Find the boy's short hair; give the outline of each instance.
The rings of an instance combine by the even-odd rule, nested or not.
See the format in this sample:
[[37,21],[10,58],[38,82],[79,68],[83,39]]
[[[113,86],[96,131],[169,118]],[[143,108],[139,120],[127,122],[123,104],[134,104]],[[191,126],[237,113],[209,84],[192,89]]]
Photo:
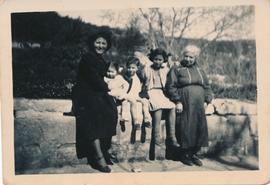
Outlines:
[[134,64],[139,67],[140,66],[140,62],[139,59],[138,59],[134,57],[130,59],[129,59],[127,63],[126,64],[127,67],[131,65],[132,64]]

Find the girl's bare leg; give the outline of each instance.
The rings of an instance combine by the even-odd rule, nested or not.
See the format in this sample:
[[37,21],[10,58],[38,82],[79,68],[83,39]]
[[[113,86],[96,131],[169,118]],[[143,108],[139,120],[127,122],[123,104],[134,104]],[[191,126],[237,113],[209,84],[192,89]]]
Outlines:
[[171,146],[178,147],[180,146],[177,141],[175,131],[176,114],[176,112],[174,108],[169,110],[166,122],[166,144]]
[[152,134],[153,132],[152,136],[155,144],[157,145],[161,145],[162,143],[160,133],[160,124],[162,116],[162,109],[160,109],[154,112],[153,113],[153,126],[152,130],[153,128]]

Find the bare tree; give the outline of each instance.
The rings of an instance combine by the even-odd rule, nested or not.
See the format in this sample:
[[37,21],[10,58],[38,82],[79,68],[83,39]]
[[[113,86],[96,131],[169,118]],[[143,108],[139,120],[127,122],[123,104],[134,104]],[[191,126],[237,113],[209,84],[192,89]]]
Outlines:
[[[162,12],[161,10],[156,8],[155,11],[158,13],[154,14],[159,18],[157,20],[158,24],[157,28],[153,27],[154,23],[152,23],[151,27],[151,31],[160,32],[161,37],[158,39],[163,39],[163,43],[169,43],[165,45],[168,50],[172,50],[173,44],[176,39],[181,43],[182,39],[188,35],[187,33],[195,29],[199,29],[198,25],[202,22],[208,22],[210,29],[211,30],[202,28],[196,32],[200,33],[199,39],[206,39],[210,41],[206,43],[201,47],[207,48],[210,43],[221,39],[226,37],[228,38],[232,36],[229,34],[228,30],[232,29],[235,25],[242,24],[245,22],[246,17],[250,16],[252,12],[252,7],[243,7],[237,6],[228,8],[227,7],[207,8],[184,8],[178,9],[172,8],[170,12],[166,11]],[[167,25],[171,24],[171,30],[166,30],[165,34],[163,28]],[[167,17],[168,12],[171,16]],[[237,30],[240,32],[243,30]]]
[[[131,9],[128,15],[125,15],[126,25],[127,27],[136,27],[145,36],[146,40],[145,46],[152,48],[162,47],[173,55],[178,59],[186,42],[195,42],[202,50],[201,60],[200,65],[207,71],[211,72],[211,74],[218,74],[226,76],[227,81],[234,85],[249,83],[256,84],[256,75],[249,75],[248,72],[256,74],[256,64],[254,68],[253,55],[250,60],[245,58],[243,52],[243,42],[239,41],[247,35],[250,36],[245,38],[252,38],[254,32],[253,28],[254,20],[254,6],[222,6],[218,7],[189,7],[155,8],[147,8]],[[230,53],[223,52],[222,45],[219,45],[222,40],[230,41],[226,48]],[[115,11],[114,15],[110,14],[110,19],[114,16],[117,18]],[[226,65],[229,61],[231,65]]]
[[[199,39],[207,40],[209,42],[202,42],[201,46],[204,51],[211,43],[225,38],[229,39],[236,35],[240,36],[245,29],[237,29],[236,26],[247,24],[247,20],[253,17],[254,7],[250,6],[229,6],[227,7],[191,7],[175,8],[175,7],[163,9],[159,8],[138,9],[130,10],[129,15],[121,16],[122,21],[126,19],[127,25],[134,26],[134,21],[136,22],[136,26],[143,32],[147,32],[147,41],[149,46],[153,48],[160,47],[164,47],[168,52],[176,53],[182,47],[184,38],[191,37],[195,37]],[[119,20],[119,16],[117,13],[109,11],[105,13],[104,19],[108,18],[115,21]],[[235,33],[231,33],[233,29]]]
[[155,35],[155,31],[156,31],[154,27],[153,26],[154,22],[155,24],[155,20],[157,13],[157,8],[150,8],[148,11],[148,13],[144,12],[141,8],[139,10],[142,15],[143,19],[146,20],[146,21],[148,25],[148,33],[149,37],[148,41],[150,46],[152,46],[152,48],[156,48],[157,46],[157,40]]
[[[220,16],[213,20],[213,26],[212,30],[211,30],[203,35],[202,35],[201,39],[208,39],[209,41],[202,46],[202,50],[206,48],[213,42],[226,37],[228,39],[232,38],[233,36],[227,31],[233,28],[233,27],[245,24],[247,24],[247,19],[254,14],[252,14],[253,10],[254,12],[253,7],[235,6],[237,7],[223,8],[217,8],[213,9],[209,12],[212,16],[216,16],[218,13]],[[244,30],[240,29],[239,28],[237,36]],[[220,15],[221,13],[222,11],[222,15]]]

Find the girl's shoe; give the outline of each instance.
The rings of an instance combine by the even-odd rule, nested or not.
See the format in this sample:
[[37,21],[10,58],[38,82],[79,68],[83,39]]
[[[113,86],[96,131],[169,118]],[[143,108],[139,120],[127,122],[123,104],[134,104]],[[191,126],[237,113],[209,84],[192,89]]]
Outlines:
[[180,146],[176,140],[174,139],[166,139],[166,146],[171,147],[175,147],[176,148],[180,147]]
[[180,146],[177,141],[173,140],[175,141],[172,141],[171,145],[174,147],[180,147]]
[[164,145],[163,144],[163,143],[162,139],[155,139],[155,142],[154,140],[155,145],[160,146]]

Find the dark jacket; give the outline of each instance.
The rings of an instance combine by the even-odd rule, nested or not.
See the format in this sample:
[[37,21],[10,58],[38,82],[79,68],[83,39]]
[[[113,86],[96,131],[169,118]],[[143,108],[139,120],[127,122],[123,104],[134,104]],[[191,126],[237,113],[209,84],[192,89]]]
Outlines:
[[212,92],[206,75],[203,70],[198,67],[197,64],[190,66],[177,66],[172,68],[169,73],[167,78],[166,89],[169,97],[172,101],[176,102],[181,102],[183,106],[183,111],[177,115],[176,122],[176,136],[182,148],[186,149],[190,148],[194,148],[199,149],[203,146],[208,146],[208,133],[207,122],[205,114],[204,106],[204,102],[210,103],[212,99]]
[[108,93],[108,86],[104,81],[104,77],[106,73],[108,66],[105,62],[102,57],[93,52],[87,52],[82,58],[79,65],[77,78],[77,82],[74,88],[73,87],[72,97],[76,120],[76,144],[77,154],[79,158],[86,157],[89,148],[89,142],[94,139],[101,138],[107,138],[112,136],[116,134],[117,114],[117,110],[116,105],[112,97]]
[[166,86],[166,90],[172,102],[179,102],[181,98],[179,90],[187,86],[196,85],[201,86],[204,90],[204,102],[209,103],[211,102],[213,98],[213,94],[207,77],[204,71],[196,64],[193,65],[188,67],[184,66],[179,66],[173,67],[168,75]]

